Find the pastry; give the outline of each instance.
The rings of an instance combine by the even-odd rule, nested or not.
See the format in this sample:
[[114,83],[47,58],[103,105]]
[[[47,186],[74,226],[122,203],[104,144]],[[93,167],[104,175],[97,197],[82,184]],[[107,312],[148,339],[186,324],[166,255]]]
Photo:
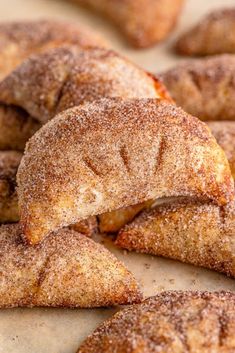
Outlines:
[[151,210],[144,211],[120,231],[115,243],[123,248],[179,260],[187,263],[212,269],[227,274],[228,276],[235,277],[235,255],[234,251],[235,241],[235,204],[233,202],[225,207],[221,207],[211,203],[203,203],[196,200],[175,200],[174,202],[168,203],[158,206]]
[[204,59],[195,59],[179,65],[162,74],[161,77],[166,86],[176,103],[189,113],[193,114],[203,120],[235,120],[235,56],[231,55],[222,55]]
[[18,200],[16,190],[16,175],[19,164],[22,157],[22,153],[15,151],[0,151],[0,223],[7,222],[14,222],[18,220]]
[[4,80],[0,84],[0,102],[5,104],[17,106],[23,109],[34,118],[43,124],[55,116],[55,114],[73,106],[104,97],[112,97],[119,96],[124,98],[135,97],[165,98],[170,100],[164,87],[159,81],[118,54],[111,50],[103,49],[99,48],[87,50],[81,50],[76,47],[68,47],[64,48],[58,48],[51,50],[46,53],[32,57],[24,63]]
[[0,308],[24,306],[77,307],[88,308],[131,303],[140,301],[142,297],[136,281],[130,272],[106,249],[92,240],[72,230],[66,229],[61,230],[45,240],[42,244],[32,247],[25,244],[21,236],[21,230],[19,224],[1,225],[0,230]]
[[106,46],[105,40],[95,33],[79,25],[56,20],[36,20],[32,21],[20,21],[4,22],[0,23],[0,79],[1,79],[8,74],[25,59],[31,55],[36,53],[40,53],[49,49],[62,46],[66,44],[73,44],[84,48],[89,47]]
[[217,144],[209,129],[204,123],[189,115],[179,108],[165,101],[157,99],[138,99],[106,98],[69,109],[64,111],[41,128],[29,141],[17,175],[19,202],[23,230],[29,242],[35,244],[52,231],[89,217],[162,197],[177,196],[196,196],[222,205],[227,203],[234,198],[234,184],[225,154]]
[[146,299],[143,303],[130,306],[120,311],[102,324],[88,337],[78,350],[77,353],[140,353],[212,353],[231,353],[235,351],[235,294],[231,292],[224,292],[171,291],[167,292],[163,292],[153,297]]
[[235,8],[227,8],[223,9],[217,9],[205,16],[201,21],[180,37],[176,44],[176,49],[178,53],[185,55],[210,55],[226,53],[235,53],[235,38],[234,34],[235,30]]
[[210,121],[212,122],[208,122],[208,125],[217,141],[217,142],[222,148],[225,152],[226,156],[228,159],[231,171],[234,179],[235,179],[235,122],[231,121]]
[[[19,221],[18,200],[16,189],[16,174],[22,157],[22,153],[15,151],[0,151],[0,223],[15,222]],[[97,232],[97,222],[96,217],[89,217],[88,219],[80,221],[70,226],[70,228],[84,235],[89,236]]]
[[17,150],[21,151],[24,150],[25,144],[30,137],[42,126],[37,120],[31,118],[28,113],[19,108],[11,106],[1,105],[0,103],[0,150]]
[[165,39],[174,28],[182,7],[184,0],[127,0],[123,1],[115,0],[72,0],[76,3],[87,6],[106,16],[111,21],[120,29],[130,43],[137,48],[142,48],[151,46],[160,41]]

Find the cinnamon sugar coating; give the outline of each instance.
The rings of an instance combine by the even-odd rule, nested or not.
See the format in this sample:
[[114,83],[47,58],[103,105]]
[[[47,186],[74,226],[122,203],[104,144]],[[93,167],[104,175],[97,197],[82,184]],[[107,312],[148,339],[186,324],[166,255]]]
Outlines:
[[173,202],[164,204],[143,212],[121,230],[116,240],[116,244],[126,249],[175,259],[198,266],[209,268],[224,273],[229,276],[235,277],[235,255],[234,251],[235,239],[235,206],[233,202],[225,207],[220,207],[210,203],[204,203],[194,200],[176,200]]
[[95,33],[79,25],[56,20],[35,20],[33,21],[20,21],[4,22],[0,23],[0,79],[1,79],[8,74],[25,59],[31,55],[31,54],[38,53],[48,50],[48,49],[62,46],[66,44],[73,44],[84,48],[89,47],[106,46],[105,40]]
[[166,86],[176,103],[189,113],[194,115],[203,120],[235,120],[235,56],[231,55],[221,55],[209,58],[190,60],[171,69],[162,74],[161,77]]
[[160,41],[165,39],[174,28],[184,2],[183,0],[127,0],[123,1],[115,0],[71,0],[74,2],[88,7],[102,14],[117,26],[131,44],[138,48],[142,48],[151,46]]
[[11,106],[7,106],[0,103],[0,150],[17,150],[21,151],[24,150],[25,144],[30,137],[40,128],[41,124],[37,121],[29,116],[30,115],[21,109]]
[[176,49],[178,53],[185,55],[210,55],[226,53],[235,53],[235,38],[234,34],[235,30],[235,8],[226,8],[222,9],[217,9],[205,16],[201,21],[180,37],[176,44]]
[[22,153],[15,151],[0,151],[0,223],[7,222],[13,222],[17,221],[19,217],[18,214],[18,200],[16,190],[16,175],[19,164],[22,157]]
[[20,228],[18,224],[2,225],[0,231],[0,307],[36,306],[67,307],[77,307],[88,308],[131,303],[141,301],[141,295],[137,283],[132,275],[107,249],[88,238],[72,230],[64,229],[52,235],[39,245],[34,247],[28,246],[23,242]]
[[212,353],[232,353],[235,349],[235,341],[234,337],[235,325],[235,294],[231,292],[216,292],[178,291],[168,291],[146,299],[143,303],[131,306],[120,311],[100,325],[85,341],[76,353],[132,353],[136,352],[147,353]]
[[82,50],[76,47],[68,47],[57,48],[42,54],[34,56],[27,60],[6,78],[0,85],[0,101],[5,104],[18,106],[22,108],[26,111],[34,118],[43,123],[54,117],[57,113],[69,108],[86,102],[105,97],[138,97],[163,98],[171,100],[164,86],[155,78],[113,51],[99,48],[86,50]]
[[228,159],[231,171],[234,179],[235,179],[235,121],[211,121],[213,122],[208,122],[208,125],[211,130],[214,137],[216,138],[217,142],[222,148],[225,152],[226,156]]
[[157,99],[128,99],[114,98],[100,100],[64,111],[41,128],[29,141],[17,175],[21,223],[29,242],[36,243],[52,231],[93,215],[97,215],[153,199],[170,196],[196,196],[222,204],[228,203],[234,196],[234,184],[226,157],[205,124],[173,105]]

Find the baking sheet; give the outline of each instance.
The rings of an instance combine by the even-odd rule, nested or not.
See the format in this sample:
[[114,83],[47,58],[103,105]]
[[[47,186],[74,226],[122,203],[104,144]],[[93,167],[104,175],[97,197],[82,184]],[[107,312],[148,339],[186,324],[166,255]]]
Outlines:
[[[99,323],[113,314],[118,308],[97,309],[93,310],[65,309],[48,309],[36,308],[34,309],[9,309],[0,311],[0,353],[75,353],[78,346],[84,338],[96,328]],[[102,33],[110,40],[112,46],[141,66],[156,73],[170,67],[183,59],[175,56],[170,49],[175,37],[184,29],[196,21],[208,10],[221,6],[234,6],[234,0],[188,0],[185,7],[177,29],[170,39],[165,43],[161,44],[154,48],[138,51],[128,47],[116,30],[109,24],[85,10],[77,7],[64,1],[52,0],[0,0],[0,20],[4,20],[48,17],[70,19],[85,24]],[[171,260],[151,256],[125,252],[114,247],[110,239],[103,239],[99,237],[97,241],[103,240],[105,245],[132,271],[141,284],[145,295],[153,295],[160,291],[170,289],[231,290],[235,291],[235,281],[224,276],[211,271],[187,265]]]

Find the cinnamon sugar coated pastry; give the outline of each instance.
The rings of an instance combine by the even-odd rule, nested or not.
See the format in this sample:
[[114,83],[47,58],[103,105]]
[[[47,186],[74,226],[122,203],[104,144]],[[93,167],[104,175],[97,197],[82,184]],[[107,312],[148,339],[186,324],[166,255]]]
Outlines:
[[178,260],[222,272],[230,276],[235,277],[235,255],[234,251],[235,239],[235,207],[234,202],[224,207],[220,207],[211,203],[204,203],[194,200],[187,199],[182,201],[176,199],[174,202],[163,204],[151,210],[144,211],[130,223],[121,229],[116,240],[117,245],[126,249],[161,256]]
[[86,308],[132,303],[140,301],[142,297],[136,281],[132,275],[107,249],[75,231],[64,229],[52,235],[41,244],[34,247],[27,246],[22,239],[21,229],[17,223],[12,225],[1,225],[0,230],[0,308],[23,306],[79,307]]
[[192,117],[176,106],[157,99],[128,99],[115,98],[100,100],[64,111],[41,128],[29,141],[17,175],[21,223],[29,242],[35,244],[52,231],[89,217],[157,198],[171,196],[196,196],[224,205],[234,198],[234,184],[225,154],[217,144],[208,127],[196,118]]
[[149,353],[220,353],[232,353],[235,349],[235,341],[234,337],[235,325],[235,294],[231,292],[226,292],[168,291],[146,299],[143,303],[131,306],[120,311],[100,325],[85,341],[78,350],[77,353],[130,353],[134,352]]
[[30,115],[21,109],[12,106],[0,105],[0,150],[17,150],[21,151],[23,150],[28,139],[40,128],[41,124],[37,121],[29,116]]
[[1,79],[8,74],[26,58],[35,53],[39,53],[55,47],[59,47],[68,44],[73,44],[84,48],[89,47],[106,46],[106,41],[95,33],[77,24],[55,20],[35,20],[33,21],[20,21],[4,22],[0,23],[0,79]]
[[219,8],[210,13],[204,17],[201,21],[180,37],[176,44],[176,49],[180,54],[187,55],[210,55],[226,53],[235,53],[235,8]]
[[235,178],[235,121],[211,121],[213,122],[208,122],[208,125],[211,130],[214,137],[216,138],[217,142],[222,148],[224,150],[229,162],[230,167],[234,180]]
[[115,0],[72,0],[73,2],[87,6],[106,16],[111,21],[120,29],[131,44],[138,48],[142,48],[151,46],[160,41],[165,39],[174,28],[184,2],[183,0],[127,0],[123,1]]
[[209,58],[190,60],[171,69],[160,75],[175,102],[185,110],[203,120],[235,120],[235,56],[231,55],[222,55]]
[[15,151],[0,151],[0,223],[7,222],[13,222],[17,221],[19,217],[18,212],[18,200],[16,190],[16,175],[19,164],[22,157],[22,153]]
[[0,83],[0,102],[5,104],[17,106],[22,108],[26,111],[34,118],[43,123],[54,117],[56,113],[60,112],[68,108],[103,97],[138,97],[163,98],[171,100],[164,87],[158,80],[112,50],[103,49],[99,48],[87,50],[82,50],[76,47],[65,47],[51,50],[43,54],[32,57],[21,65],[4,80]]

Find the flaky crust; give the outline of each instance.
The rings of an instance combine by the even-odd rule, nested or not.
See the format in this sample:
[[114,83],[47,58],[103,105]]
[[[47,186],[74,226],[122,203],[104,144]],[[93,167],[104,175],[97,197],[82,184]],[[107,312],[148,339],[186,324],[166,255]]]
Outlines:
[[61,21],[51,20],[39,20],[35,21],[27,21],[5,22],[0,23],[0,79],[1,79],[8,74],[25,59],[34,53],[39,53],[47,50],[51,48],[62,46],[66,44],[73,44],[82,47],[90,47],[105,46],[106,44],[103,38],[91,31],[79,25]]
[[107,249],[88,238],[72,230],[64,229],[53,235],[41,244],[35,247],[30,247],[23,243],[19,224],[0,226],[0,307],[34,306],[71,307],[95,307],[140,302],[141,296],[137,283],[131,274]]
[[191,200],[181,201],[177,199],[174,203],[165,204],[143,212],[121,230],[116,240],[116,244],[129,250],[134,250],[175,259],[185,262],[222,272],[230,276],[235,277],[235,256],[234,252],[235,238],[235,207],[233,203],[223,208],[212,204],[202,203]]
[[104,15],[116,25],[126,37],[131,44],[139,48],[149,47],[166,38],[173,29],[175,25],[183,4],[184,0],[126,0],[121,2],[118,0],[72,0],[73,2],[90,7]]
[[132,353],[136,352],[147,353],[211,353],[232,353],[235,349],[234,330],[235,332],[235,294],[231,292],[218,292],[168,291],[146,299],[143,303],[131,306],[120,311],[108,320],[102,324],[85,341],[76,353]]
[[25,233],[30,243],[36,243],[52,231],[82,219],[161,197],[181,195],[195,196],[213,200],[219,204],[224,204],[234,198],[234,186],[227,160],[223,151],[217,144],[209,129],[206,125],[175,106],[157,99],[128,99],[114,98],[100,100],[64,111],[41,128],[29,141],[17,175],[21,221]]
[[162,74],[161,77],[166,86],[176,103],[188,112],[204,120],[235,120],[235,56],[231,55],[223,55],[205,59],[199,59],[191,60],[181,65],[177,66]]
[[231,171],[234,179],[235,179],[235,121],[211,121],[213,122],[208,122],[208,125],[217,141],[217,142],[222,148],[225,152],[226,156],[228,159]]
[[15,151],[0,151],[0,223],[7,222],[14,222],[19,219],[18,210],[18,200],[16,190],[16,175],[19,164],[22,157],[22,153]]
[[17,150],[21,151],[24,150],[25,145],[28,140],[41,126],[39,122],[32,118],[24,110],[12,106],[8,106],[0,104],[0,150]]
[[227,8],[223,9],[217,9],[204,17],[201,21],[188,31],[182,35],[179,39],[176,44],[176,49],[178,53],[185,55],[210,55],[226,53],[235,53],[235,38],[234,34],[235,30],[235,8]]
[[87,50],[82,50],[76,47],[65,47],[51,50],[46,53],[32,57],[26,61],[19,67],[0,84],[0,101],[5,104],[11,104],[21,107],[33,117],[42,123],[46,122],[57,114],[56,113],[61,112],[68,108],[104,97],[138,97],[163,98],[170,99],[163,85],[155,78],[133,64],[113,51],[99,48]]

